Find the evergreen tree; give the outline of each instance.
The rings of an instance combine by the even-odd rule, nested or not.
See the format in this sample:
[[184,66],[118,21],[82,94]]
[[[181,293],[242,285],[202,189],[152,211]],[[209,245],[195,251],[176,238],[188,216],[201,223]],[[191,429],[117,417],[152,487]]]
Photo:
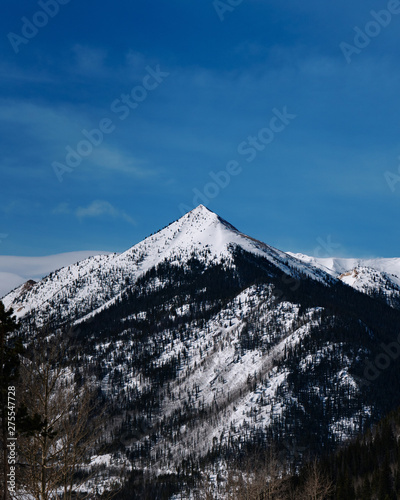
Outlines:
[[379,498],[384,498],[388,495],[389,500],[392,498],[392,485],[391,472],[387,455],[380,471],[378,483],[379,484],[378,488],[378,494]]
[[1,500],[8,500],[9,496],[7,485],[7,476],[9,472],[8,455],[8,422],[9,412],[15,425],[15,400],[10,402],[10,412],[8,399],[9,393],[9,388],[14,387],[13,395],[15,396],[15,387],[19,374],[19,356],[22,352],[22,342],[18,339],[13,339],[11,335],[18,327],[12,310],[6,311],[3,303],[0,301],[0,404],[2,463],[0,484],[1,492]]

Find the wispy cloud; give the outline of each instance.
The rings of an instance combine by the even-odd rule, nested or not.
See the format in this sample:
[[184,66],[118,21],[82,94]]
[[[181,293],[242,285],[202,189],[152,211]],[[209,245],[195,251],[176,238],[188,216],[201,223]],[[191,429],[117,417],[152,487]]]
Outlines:
[[73,137],[78,135],[80,131],[80,124],[84,124],[87,119],[86,115],[80,113],[71,106],[66,107],[58,106],[52,106],[21,99],[12,100],[4,99],[0,101],[0,123],[5,127],[18,126],[20,131],[20,140],[28,134],[35,139],[44,143],[49,141],[59,143]]
[[77,44],[73,48],[73,53],[75,57],[76,67],[77,72],[89,76],[103,76],[105,72],[105,63],[107,56],[107,51],[101,48],[95,48]]
[[71,210],[68,203],[64,202],[63,202],[58,205],[52,211],[52,213],[56,215],[59,214],[70,214],[71,212]]
[[144,178],[155,174],[154,170],[143,168],[144,162],[121,150],[117,150],[105,147],[100,147],[94,151],[91,157],[92,163],[97,167],[101,167],[105,169],[117,171],[135,176],[136,177]]
[[76,209],[75,214],[80,219],[86,218],[90,218],[106,216],[122,219],[129,223],[129,224],[136,225],[135,220],[124,211],[116,208],[110,203],[104,200],[96,200],[86,207],[80,207]]
[[[74,149],[79,141],[83,139],[82,132],[84,128],[90,130],[99,118],[105,115],[105,109],[91,110],[91,114],[85,115],[73,107],[54,106],[52,107],[37,103],[28,102],[23,100],[0,100],[0,127],[4,128],[3,139],[4,144],[1,162],[3,168],[8,167],[11,172],[17,164],[19,173],[25,164],[27,175],[32,175],[34,170],[32,166],[36,158],[40,164],[39,170],[44,169],[46,173],[51,171],[51,162],[57,160],[62,161],[66,153],[66,146],[69,145]],[[145,162],[132,155],[129,151],[125,151],[124,145],[118,147],[105,144],[101,147],[96,148],[86,162],[96,168],[96,173],[109,171],[121,173],[138,178],[144,178],[154,175],[155,171],[145,166]],[[115,139],[106,137],[111,143]],[[24,149],[20,148],[20,143],[24,143]],[[48,168],[43,167],[47,164]]]
[[17,82],[22,85],[25,84],[54,84],[58,83],[58,78],[50,74],[46,70],[39,67],[29,69],[17,66],[8,62],[0,60],[0,72],[2,76],[2,84],[12,82]]

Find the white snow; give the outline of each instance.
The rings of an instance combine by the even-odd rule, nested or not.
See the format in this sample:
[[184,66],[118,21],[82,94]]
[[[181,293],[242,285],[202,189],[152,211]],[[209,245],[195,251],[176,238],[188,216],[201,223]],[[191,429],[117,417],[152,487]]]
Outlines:
[[18,286],[29,280],[39,280],[53,271],[72,264],[92,256],[97,255],[109,254],[111,252],[97,251],[77,251],[40,257],[18,256],[0,256],[0,297],[2,297]]
[[34,309],[38,312],[37,321],[58,311],[65,317],[84,320],[91,317],[114,303],[128,286],[126,280],[132,283],[147,271],[166,260],[173,264],[185,264],[193,257],[207,265],[224,262],[231,263],[233,259],[232,250],[235,246],[267,259],[284,273],[297,278],[301,272],[314,279],[324,282],[331,280],[329,275],[285,253],[243,234],[210,210],[200,205],[177,221],[132,247],[122,254],[98,255],[61,269],[48,276],[28,290],[23,286],[14,290],[3,299],[6,308],[13,306],[17,318],[21,318]]
[[371,293],[375,291],[379,291],[385,295],[389,303],[391,298],[400,299],[400,258],[355,259],[353,258],[319,258],[297,253],[288,253],[307,264],[314,266],[328,273],[335,278],[339,279],[344,283],[364,293]]
[[384,258],[368,259],[346,258],[337,258],[333,257],[325,258],[319,258],[298,253],[286,252],[290,255],[308,264],[310,264],[323,270],[336,277],[360,267],[363,268],[370,268],[375,270],[392,276],[393,281],[400,286],[400,258]]
[[[270,284],[251,286],[243,290],[217,313],[200,326],[195,322],[187,325],[184,334],[176,336],[167,327],[159,336],[164,348],[152,362],[160,367],[172,359],[180,359],[177,378],[160,388],[160,416],[153,416],[154,420],[173,416],[178,410],[184,415],[188,407],[199,412],[199,423],[192,427],[190,420],[171,430],[171,434],[155,443],[152,452],[152,470],[167,471],[186,456],[193,453],[201,456],[211,449],[214,442],[227,443],[229,439],[242,439],[256,429],[262,430],[277,421],[284,414],[286,406],[296,405],[301,411],[305,411],[299,395],[293,393],[290,384],[289,371],[283,360],[290,349],[303,345],[320,320],[322,308],[313,308],[301,312],[298,304],[275,300],[276,289]],[[77,323],[108,307],[146,272],[166,260],[174,265],[189,266],[191,258],[196,258],[206,266],[216,263],[227,265],[233,262],[232,247],[236,246],[267,259],[285,274],[297,278],[303,273],[326,284],[337,279],[364,291],[375,284],[384,289],[391,273],[398,272],[391,282],[395,287],[400,275],[400,259],[384,259],[373,268],[374,262],[354,259],[318,259],[298,254],[287,254],[243,234],[201,205],[180,219],[121,254],[98,255],[60,269],[32,286],[21,286],[4,298],[6,307],[12,306],[20,318],[33,309],[44,316],[60,311],[62,317],[75,319]],[[81,354],[86,361],[94,357],[106,371],[99,384],[102,391],[115,401],[126,396],[127,391],[137,395],[145,391],[151,383],[133,363],[135,343],[127,329],[118,336],[96,343],[96,356]],[[335,347],[339,357],[343,346],[330,342],[311,352],[305,352],[296,368],[303,374],[318,366]],[[342,354],[337,372],[332,374],[336,388],[357,390],[356,382],[349,373],[350,360]],[[331,432],[341,438],[352,434],[358,420],[356,413],[331,423]],[[91,464],[113,466],[112,455],[94,456]],[[181,303],[180,308],[171,306],[170,315],[182,316],[189,311],[190,303]],[[308,389],[323,401],[330,393],[312,383]],[[145,283],[149,289],[163,288],[164,284],[157,277]],[[251,339],[253,334],[257,335],[257,347],[246,348],[247,336]],[[147,312],[142,310],[133,317],[145,319]],[[113,384],[115,372],[121,379]],[[144,435],[137,447],[149,437]],[[130,316],[119,319],[126,323]],[[173,459],[165,456],[165,448]],[[201,409],[209,410],[202,417]]]

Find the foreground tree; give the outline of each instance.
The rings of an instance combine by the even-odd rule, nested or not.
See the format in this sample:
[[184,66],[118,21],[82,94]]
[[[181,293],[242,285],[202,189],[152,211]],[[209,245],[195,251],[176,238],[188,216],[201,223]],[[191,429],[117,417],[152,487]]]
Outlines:
[[228,494],[228,498],[236,500],[240,499],[253,500],[258,500],[261,498],[264,500],[277,500],[286,497],[287,491],[287,479],[285,473],[284,466],[273,449],[270,449],[265,455],[263,459],[259,459],[256,455],[247,460],[242,471],[235,473],[229,472],[227,488]]
[[12,405],[16,403],[11,398],[8,402],[9,396],[13,398],[13,391],[9,392],[9,388],[15,387],[19,376],[19,365],[20,361],[19,356],[22,352],[22,344],[20,340],[12,335],[18,326],[12,310],[6,311],[3,303],[0,301],[0,406],[1,428],[1,461],[0,496],[1,500],[6,500],[10,498],[7,486],[7,478],[9,473],[8,452],[8,417],[15,426],[15,409]]
[[29,351],[21,366],[22,386],[20,390],[24,406],[31,420],[39,417],[40,425],[23,433],[19,439],[20,473],[24,491],[37,500],[48,500],[61,497],[65,500],[75,498],[78,492],[81,498],[95,498],[94,492],[86,491],[85,486],[92,478],[93,471],[90,465],[90,458],[95,452],[95,443],[102,429],[101,414],[96,404],[93,391],[85,384],[78,386],[74,381],[74,374],[66,363],[68,356],[68,346],[52,335],[41,335],[35,342],[35,347]]
[[[289,498],[289,482],[286,473],[286,466],[278,457],[277,453],[271,448],[267,453],[261,452],[248,458],[238,467],[230,467],[227,472],[227,476],[224,489],[225,498],[231,500],[285,500]],[[211,482],[209,474],[203,481],[201,489],[199,492],[199,499],[211,500],[215,498],[215,485]]]
[[333,491],[333,482],[321,471],[321,467],[315,458],[307,467],[305,482],[301,492],[298,497],[302,500],[324,500],[328,498]]

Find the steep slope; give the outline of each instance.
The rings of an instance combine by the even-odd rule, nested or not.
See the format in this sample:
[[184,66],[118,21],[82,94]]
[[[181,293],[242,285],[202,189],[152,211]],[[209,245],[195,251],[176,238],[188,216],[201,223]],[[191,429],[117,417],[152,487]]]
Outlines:
[[231,225],[201,205],[157,233],[147,238],[120,255],[115,254],[92,257],[52,273],[36,284],[28,288],[22,285],[2,299],[6,307],[13,307],[18,318],[34,313],[37,323],[48,322],[73,321],[109,306],[133,283],[148,270],[165,261],[179,265],[191,258],[195,257],[208,266],[222,262],[232,262],[232,249],[239,247],[256,255],[264,256],[280,270],[292,276],[296,276],[300,273],[328,283],[331,279],[325,272],[305,264],[299,260],[241,233]]
[[400,314],[386,305],[354,290],[338,281],[329,286],[305,276],[297,279],[285,274],[265,258],[236,248],[231,265],[223,262],[207,266],[195,258],[185,261],[184,266],[165,261],[148,271],[111,306],[79,326],[79,337],[85,345],[82,361],[96,377],[115,414],[120,415],[119,425],[114,431],[136,468],[148,462],[154,470],[166,470],[207,457],[226,457],[249,444],[260,446],[271,440],[293,443],[307,451],[326,449],[355,435],[399,401],[398,362],[393,362],[373,384],[366,376],[367,358],[373,358],[382,351],[382,342],[388,343],[395,338]]
[[385,258],[367,259],[339,258],[331,257],[325,258],[313,257],[298,253],[287,252],[291,255],[302,261],[310,264],[316,267],[321,267],[335,274],[342,274],[358,267],[362,267],[371,268],[383,273],[394,276],[394,280],[396,284],[400,285],[400,258]]
[[289,254],[305,263],[322,270],[330,274],[334,277],[362,292],[383,300],[393,307],[400,308],[400,258],[394,258],[361,259],[341,258],[321,258],[313,257],[298,253],[293,253],[289,252]]
[[0,255],[0,299],[16,288],[31,280],[38,281],[53,271],[67,266],[83,260],[89,257],[97,255],[109,254],[112,252],[96,251],[77,251],[43,256],[39,257],[25,256],[14,256]]

